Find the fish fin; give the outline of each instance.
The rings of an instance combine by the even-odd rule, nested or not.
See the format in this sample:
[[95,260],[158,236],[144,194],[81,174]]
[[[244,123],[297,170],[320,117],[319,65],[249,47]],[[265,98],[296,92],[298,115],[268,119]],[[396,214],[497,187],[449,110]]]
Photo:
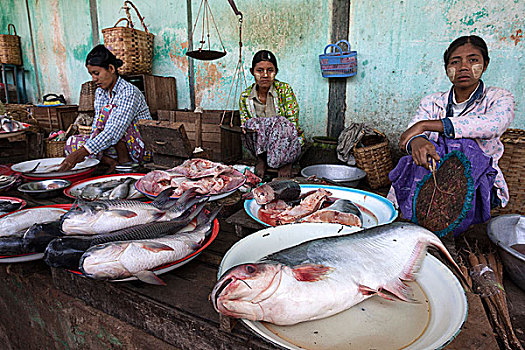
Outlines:
[[140,243],[140,247],[142,248],[156,253],[162,251],[173,251],[174,249],[168,245],[156,242],[142,242],[144,243]]
[[137,273],[136,272],[135,277],[141,281],[149,284],[160,285],[166,286],[165,285],[167,284],[157,276],[151,271],[141,271]]
[[414,302],[418,302],[414,298],[414,294],[412,288],[404,283],[401,279],[396,279],[381,289],[378,294],[387,299],[392,300],[392,299],[386,297],[387,293],[391,294],[391,296],[402,301],[414,303]]
[[362,294],[367,296],[370,295],[377,294],[378,292],[378,290],[374,289],[364,285],[359,284],[358,289],[358,291]]
[[315,264],[305,264],[301,265],[295,266],[292,270],[294,276],[297,281],[311,282],[315,282],[325,278],[328,274],[332,272],[333,268],[327,266]]
[[154,219],[154,221],[158,220],[163,217],[166,213],[165,211],[156,211],[158,212],[154,212],[152,215]]
[[415,281],[415,275],[420,269],[424,258],[426,253],[427,244],[422,242],[418,242],[415,246],[410,257],[408,262],[405,266],[400,276],[400,279],[406,281]]
[[122,216],[127,218],[131,218],[137,216],[137,213],[133,212],[134,211],[119,209],[115,209],[117,210],[109,210],[110,213],[115,215]]

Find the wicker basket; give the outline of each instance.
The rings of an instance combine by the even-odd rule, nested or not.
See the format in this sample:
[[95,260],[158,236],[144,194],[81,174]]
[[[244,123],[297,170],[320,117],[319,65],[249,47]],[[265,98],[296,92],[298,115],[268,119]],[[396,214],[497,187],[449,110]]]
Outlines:
[[376,130],[378,135],[368,136],[364,136],[361,140],[362,148],[358,144],[354,149],[354,156],[356,160],[356,165],[367,173],[366,178],[370,187],[373,189],[377,189],[391,184],[388,175],[393,168],[391,153],[388,140],[384,134]]
[[525,181],[524,177],[525,171],[525,130],[517,129],[509,129],[502,135],[501,140],[504,145],[504,153],[498,164],[502,171],[508,186],[510,197],[509,202],[505,208],[498,208],[493,210],[493,214],[499,215],[506,214],[516,214],[525,215]]
[[82,84],[81,89],[79,101],[79,105],[78,112],[89,112],[94,110],[94,106],[96,86],[93,81],[89,81]]
[[45,151],[46,157],[51,158],[60,157],[64,157],[65,155],[65,150],[66,142],[68,141],[54,141],[46,140],[45,142],[46,146],[46,150]]
[[[125,1],[125,7],[127,18],[120,18],[112,28],[107,28],[102,30],[105,46],[116,55],[115,56],[123,61],[123,66],[119,68],[120,75],[139,74],[151,74],[152,70],[153,52],[153,47],[154,35],[148,32],[147,28],[143,21],[142,17],[135,6],[129,1]],[[145,31],[134,29],[129,10],[128,4],[134,8]],[[127,21],[127,27],[116,27],[122,21]]]
[[[5,64],[22,65],[21,47],[20,42],[20,37],[16,34],[16,30],[13,24],[8,24],[8,34],[0,34],[0,63]],[[14,34],[11,34],[11,27],[13,31]]]

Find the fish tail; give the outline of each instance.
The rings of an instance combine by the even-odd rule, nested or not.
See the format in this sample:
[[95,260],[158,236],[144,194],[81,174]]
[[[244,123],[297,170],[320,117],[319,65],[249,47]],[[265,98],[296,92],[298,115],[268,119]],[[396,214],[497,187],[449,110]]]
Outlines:
[[[169,187],[161,192],[151,204],[157,208],[162,209],[166,209],[166,207],[171,207],[170,202],[170,197],[175,189],[173,187]],[[172,205],[174,204],[173,202]]]
[[449,261],[460,274],[461,274],[461,270],[455,261],[442,242],[437,236],[432,236],[434,237],[430,238],[428,244],[438,249]]

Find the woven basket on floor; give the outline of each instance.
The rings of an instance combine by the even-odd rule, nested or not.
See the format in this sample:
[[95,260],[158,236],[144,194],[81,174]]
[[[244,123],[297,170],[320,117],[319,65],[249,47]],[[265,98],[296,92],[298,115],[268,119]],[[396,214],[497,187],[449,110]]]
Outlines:
[[509,202],[505,208],[498,208],[492,211],[495,215],[510,214],[516,214],[525,215],[525,181],[524,177],[525,171],[525,130],[517,129],[509,129],[502,135],[501,140],[504,145],[504,153],[498,164],[502,171],[508,186],[510,198]]
[[45,141],[46,145],[46,148],[45,153],[47,158],[64,157],[65,155],[65,149],[66,141],[53,141],[47,140]]
[[[147,28],[143,21],[142,17],[135,6],[129,1],[125,1],[125,7],[127,18],[120,18],[113,27],[104,29],[102,31],[104,39],[104,45],[118,58],[122,60],[124,64],[118,70],[121,75],[138,74],[151,74],[152,70],[153,54],[153,47],[154,35],[148,32]],[[129,12],[129,7],[126,5],[131,5],[135,10],[138,17],[145,31],[134,29]],[[122,21],[127,21],[127,27],[116,27]]]
[[367,173],[366,178],[369,185],[372,189],[375,189],[390,185],[390,181],[388,175],[393,168],[391,153],[388,140],[384,134],[376,130],[373,130],[378,134],[371,136],[364,136],[360,142],[363,146],[357,145],[354,149],[354,156],[356,160],[356,165]]
[[88,112],[94,110],[94,105],[96,86],[93,81],[89,81],[82,84],[80,94],[78,112]]
[[[20,41],[20,37],[16,34],[16,30],[13,24],[8,24],[8,34],[0,34],[0,63],[5,64],[22,65],[22,61]],[[13,30],[13,34],[11,34],[11,27]]]

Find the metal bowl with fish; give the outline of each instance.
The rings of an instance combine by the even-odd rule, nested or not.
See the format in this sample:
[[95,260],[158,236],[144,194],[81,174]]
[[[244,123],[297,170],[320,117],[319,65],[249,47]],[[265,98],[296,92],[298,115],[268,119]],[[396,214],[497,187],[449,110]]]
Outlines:
[[350,187],[354,187],[358,185],[361,179],[363,179],[366,175],[365,171],[357,167],[335,164],[318,164],[305,167],[301,171],[301,175],[304,177],[316,176],[317,178],[326,180],[332,184]]
[[36,198],[49,198],[54,197],[58,195],[67,187],[71,185],[70,181],[62,179],[51,179],[47,180],[44,180],[25,183],[18,187],[18,191],[25,193]]

